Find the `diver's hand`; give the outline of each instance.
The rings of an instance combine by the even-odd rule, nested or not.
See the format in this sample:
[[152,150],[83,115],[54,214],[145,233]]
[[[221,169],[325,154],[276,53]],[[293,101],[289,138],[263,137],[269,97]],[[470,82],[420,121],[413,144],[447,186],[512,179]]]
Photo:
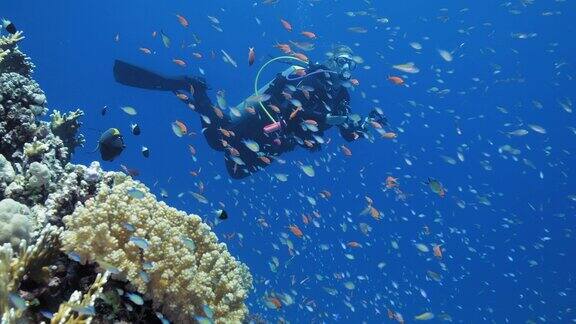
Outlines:
[[373,109],[369,114],[367,118],[366,117],[367,122],[374,121],[382,125],[387,125],[388,123],[387,117],[381,113],[381,112],[376,109]]

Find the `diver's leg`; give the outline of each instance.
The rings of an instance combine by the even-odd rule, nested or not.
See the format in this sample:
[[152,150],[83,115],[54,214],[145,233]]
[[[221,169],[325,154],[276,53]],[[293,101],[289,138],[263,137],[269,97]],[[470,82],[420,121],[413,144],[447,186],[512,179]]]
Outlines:
[[115,60],[113,70],[114,77],[117,82],[128,86],[152,90],[171,91],[188,90],[188,83],[185,77],[166,77],[159,74],[120,60]]

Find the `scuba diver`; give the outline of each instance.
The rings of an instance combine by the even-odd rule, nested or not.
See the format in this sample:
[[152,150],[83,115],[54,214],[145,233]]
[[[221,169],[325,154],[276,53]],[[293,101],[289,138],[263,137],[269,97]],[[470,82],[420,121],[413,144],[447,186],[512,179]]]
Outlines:
[[[241,179],[264,168],[283,153],[293,150],[297,145],[312,151],[319,150],[324,142],[322,137],[325,131],[334,126],[339,128],[341,136],[347,141],[352,141],[362,137],[371,138],[366,129],[370,122],[386,123],[386,118],[376,110],[372,111],[368,117],[362,118],[356,114],[351,113],[348,89],[353,86],[352,72],[362,59],[353,56],[352,50],[346,46],[337,46],[322,65],[309,63],[292,56],[283,56],[271,59],[260,68],[254,83],[254,94],[238,105],[229,109],[229,114],[222,113],[221,109],[212,105],[207,93],[208,87],[204,79],[197,77],[167,77],[116,59],[113,69],[115,80],[123,85],[152,90],[171,91],[201,115],[202,130],[210,147],[216,150],[225,152],[226,169],[232,178]],[[289,60],[296,62],[261,88],[258,88],[258,79],[263,69],[273,62]]]

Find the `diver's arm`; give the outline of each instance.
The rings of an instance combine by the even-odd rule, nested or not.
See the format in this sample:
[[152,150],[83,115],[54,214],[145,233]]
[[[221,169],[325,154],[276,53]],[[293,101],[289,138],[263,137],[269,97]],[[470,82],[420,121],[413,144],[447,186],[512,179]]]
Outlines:
[[364,119],[357,115],[351,113],[351,110],[349,105],[350,99],[349,93],[345,90],[343,90],[338,97],[338,106],[334,110],[332,114],[330,114],[326,117],[329,124],[337,125],[339,127],[341,136],[347,141],[353,141],[361,137],[362,134],[366,132]]
[[366,125],[364,122],[358,123],[351,121],[350,121],[343,124],[339,125],[340,133],[343,138],[347,141],[350,142],[358,139],[365,136],[362,135],[365,134],[367,130],[365,126]]

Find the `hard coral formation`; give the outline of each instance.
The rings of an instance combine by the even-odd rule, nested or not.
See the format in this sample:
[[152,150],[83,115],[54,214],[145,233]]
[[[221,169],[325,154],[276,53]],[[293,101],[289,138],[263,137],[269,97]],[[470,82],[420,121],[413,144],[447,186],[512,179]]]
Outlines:
[[[89,322],[93,318],[100,322],[119,321],[142,321],[142,315],[163,318],[160,311],[176,322],[195,322],[195,316],[208,316],[212,308],[216,322],[241,322],[247,313],[245,302],[252,280],[248,268],[234,259],[208,226],[197,215],[188,215],[157,201],[147,188],[122,174],[103,171],[97,161],[88,166],[70,164],[70,156],[76,147],[83,144],[83,137],[77,134],[83,112],[79,110],[65,114],[54,111],[49,122],[39,120],[48,110],[45,94],[30,76],[33,66],[27,57],[18,50],[17,44],[23,37],[19,34],[0,38],[0,242],[0,269],[0,316],[5,323],[46,321],[40,310],[54,312],[54,318],[61,322]],[[110,301],[129,290],[139,290],[148,300],[137,308],[125,303],[110,305]],[[108,269],[114,276],[97,275],[97,269]],[[91,264],[81,265],[78,261],[96,261],[100,268]],[[67,256],[61,249],[60,237],[64,240],[64,251],[71,252]],[[108,306],[117,311],[104,311]]]
[[0,36],[0,71],[5,72],[15,72],[28,77],[31,73],[34,67],[29,58],[24,55],[17,47],[18,42],[24,39],[20,30],[17,33],[6,36]]
[[1,194],[5,189],[7,185],[13,181],[15,176],[15,172],[10,162],[1,154],[0,155],[0,197],[2,196]]
[[188,215],[157,201],[145,186],[122,174],[116,174],[112,186],[103,185],[96,196],[77,208],[72,215],[64,217],[65,230],[62,235],[63,247],[65,251],[79,256],[83,261],[100,263],[109,270],[113,267],[120,277],[125,277],[137,290],[153,300],[154,305],[174,321],[181,323],[194,322],[194,315],[204,315],[204,304],[212,308],[216,322],[239,322],[248,314],[244,301],[252,284],[252,279],[246,267],[234,259],[206,224],[197,215]]
[[10,243],[15,247],[19,246],[21,240],[29,240],[32,224],[30,218],[30,211],[28,207],[11,199],[4,199],[0,201],[0,244]]
[[50,127],[53,133],[60,138],[68,149],[70,153],[74,153],[75,148],[84,144],[84,138],[82,135],[78,135],[78,131],[81,125],[79,118],[83,116],[84,112],[78,109],[75,111],[62,114],[56,110],[51,115],[51,120]]

